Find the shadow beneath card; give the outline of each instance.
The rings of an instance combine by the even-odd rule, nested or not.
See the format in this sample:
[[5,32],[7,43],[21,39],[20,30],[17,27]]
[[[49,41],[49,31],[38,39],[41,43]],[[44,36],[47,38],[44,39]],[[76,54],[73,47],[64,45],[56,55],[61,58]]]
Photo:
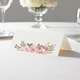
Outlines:
[[0,40],[9,40],[13,39],[13,36],[9,36],[11,37],[0,37]]
[[80,58],[80,53],[73,51],[61,50],[60,49],[59,56],[64,57],[69,57],[76,58]]

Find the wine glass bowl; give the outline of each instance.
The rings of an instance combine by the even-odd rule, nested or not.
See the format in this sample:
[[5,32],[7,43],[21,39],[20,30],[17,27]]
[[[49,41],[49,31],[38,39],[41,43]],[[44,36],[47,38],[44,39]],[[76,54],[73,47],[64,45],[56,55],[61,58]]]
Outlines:
[[0,0],[0,9],[8,10],[7,9],[9,8],[12,1],[13,0]]
[[5,20],[5,13],[6,11],[10,6],[13,1],[14,0],[0,0],[0,10],[2,14],[2,27],[0,31],[0,36],[8,36],[12,35],[12,33],[6,30],[5,30],[4,26]]
[[37,15],[41,15],[41,16],[47,12],[47,8],[43,8],[39,10],[37,7],[35,10],[35,7],[28,7],[29,12],[35,15],[36,14]]

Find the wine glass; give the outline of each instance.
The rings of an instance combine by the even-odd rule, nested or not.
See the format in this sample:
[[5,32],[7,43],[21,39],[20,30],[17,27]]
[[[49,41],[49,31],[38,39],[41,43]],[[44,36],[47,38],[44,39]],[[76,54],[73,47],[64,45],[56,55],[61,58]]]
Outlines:
[[80,7],[77,12],[77,23],[80,24]]
[[0,8],[2,16],[2,29],[0,31],[0,36],[9,36],[13,34],[13,33],[8,31],[4,29],[5,16],[5,12],[10,6],[13,1],[14,0],[0,0]]
[[43,25],[41,21],[42,21],[42,18],[40,18],[44,15],[43,14],[47,13],[48,9],[48,8],[44,6],[39,6],[41,7],[28,7],[28,11],[34,15],[35,15],[36,24],[30,27],[35,28],[43,28],[44,29],[48,27],[44,25]]
[[[66,36],[77,41],[80,41],[80,34],[74,34],[72,35],[68,35]],[[80,8],[78,8],[77,13],[77,22],[80,26]]]

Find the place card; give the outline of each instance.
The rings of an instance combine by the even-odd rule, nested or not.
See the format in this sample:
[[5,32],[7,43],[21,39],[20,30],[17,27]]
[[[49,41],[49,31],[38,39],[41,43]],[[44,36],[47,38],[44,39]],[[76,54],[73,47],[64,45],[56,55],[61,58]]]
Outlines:
[[17,30],[14,35],[12,43],[10,49],[16,50],[20,51],[29,52],[40,54],[50,55],[57,56],[59,55],[60,49],[65,50],[71,50],[70,44],[69,43],[65,35],[65,34],[60,33],[56,33],[49,31],[43,30],[39,29],[41,30],[37,29],[30,29],[26,30]]

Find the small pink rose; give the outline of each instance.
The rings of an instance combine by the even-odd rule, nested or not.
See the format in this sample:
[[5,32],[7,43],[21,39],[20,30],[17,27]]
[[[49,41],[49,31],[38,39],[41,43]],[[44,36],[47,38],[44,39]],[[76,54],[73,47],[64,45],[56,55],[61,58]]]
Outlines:
[[49,49],[47,45],[42,46],[43,49],[48,50]]
[[29,47],[27,47],[27,52],[33,52],[33,50]]
[[34,45],[29,46],[34,49],[38,49],[38,46]]
[[39,50],[38,52],[39,54],[43,54],[46,53],[42,50]]

